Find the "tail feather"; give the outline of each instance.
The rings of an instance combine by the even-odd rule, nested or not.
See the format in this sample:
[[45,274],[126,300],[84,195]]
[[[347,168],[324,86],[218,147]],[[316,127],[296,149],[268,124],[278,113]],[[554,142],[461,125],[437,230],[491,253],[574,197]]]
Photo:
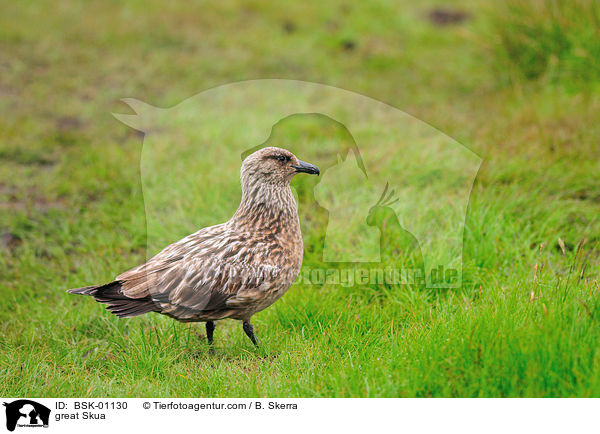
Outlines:
[[69,289],[68,288],[67,292],[73,294],[87,295],[91,295],[90,291],[95,289],[99,287],[95,286],[87,286],[85,287]]
[[108,310],[117,316],[124,318],[136,316],[151,312],[156,312],[159,310],[157,305],[150,297],[136,298],[131,298],[124,295],[121,289],[121,283],[118,281],[114,281],[107,284],[99,286],[90,286],[79,288],[70,289],[66,292],[73,294],[93,296],[96,301],[106,304]]

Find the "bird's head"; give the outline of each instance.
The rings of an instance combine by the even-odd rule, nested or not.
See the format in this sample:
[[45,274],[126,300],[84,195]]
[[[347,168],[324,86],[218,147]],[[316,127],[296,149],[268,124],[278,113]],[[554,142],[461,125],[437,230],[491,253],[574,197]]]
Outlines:
[[379,200],[369,211],[366,222],[369,226],[381,226],[392,217],[395,216],[395,211],[390,207],[400,199],[394,198],[395,190],[388,191],[389,185],[387,182],[385,188]]
[[243,162],[241,171],[242,183],[245,185],[251,185],[257,183],[264,184],[287,185],[296,173],[320,174],[319,168],[309,163],[299,160],[294,154],[287,150],[275,147],[265,147],[249,155]]

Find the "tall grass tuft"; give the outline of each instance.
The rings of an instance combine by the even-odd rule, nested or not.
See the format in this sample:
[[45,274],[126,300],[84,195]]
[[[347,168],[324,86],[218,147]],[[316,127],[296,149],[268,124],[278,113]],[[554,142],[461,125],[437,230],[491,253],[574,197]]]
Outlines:
[[563,84],[568,87],[597,86],[600,82],[600,3],[596,0],[509,0],[504,7],[498,9],[493,18],[494,26],[498,38],[501,64],[504,70],[507,61],[511,67],[507,70],[515,72],[523,78],[531,80],[543,79]]

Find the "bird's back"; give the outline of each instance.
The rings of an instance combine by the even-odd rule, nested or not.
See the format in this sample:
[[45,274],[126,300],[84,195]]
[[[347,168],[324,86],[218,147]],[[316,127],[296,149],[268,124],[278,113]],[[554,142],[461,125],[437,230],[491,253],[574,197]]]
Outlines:
[[282,296],[296,278],[300,268],[302,257],[302,243],[298,228],[297,233],[288,225],[281,230],[252,231],[229,222],[203,229],[168,246],[147,262],[117,276],[116,281],[120,283],[122,293],[127,297],[153,301],[156,311],[182,321],[196,321],[227,318],[243,319],[266,307]]

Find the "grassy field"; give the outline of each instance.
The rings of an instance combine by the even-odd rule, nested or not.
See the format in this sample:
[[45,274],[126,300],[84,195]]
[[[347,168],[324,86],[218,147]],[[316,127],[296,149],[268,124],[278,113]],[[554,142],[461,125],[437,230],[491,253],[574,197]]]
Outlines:
[[[4,2],[0,11],[0,396],[105,396],[508,397],[600,396],[600,304],[598,276],[600,261],[600,69],[600,12],[592,0],[565,3],[533,0],[503,8],[491,1],[320,3],[285,6],[262,1],[170,6],[157,2],[51,1]],[[435,291],[385,288],[295,285],[284,298],[252,319],[263,348],[254,349],[236,321],[218,323],[215,354],[209,354],[202,325],[180,324],[155,314],[122,321],[94,302],[66,294],[64,289],[105,281],[145,260],[155,249],[195,228],[196,221],[171,220],[165,232],[148,231],[140,168],[142,136],[110,115],[129,110],[118,100],[131,96],[160,107],[170,107],[201,91],[229,82],[263,78],[283,78],[318,82],[364,94],[399,108],[461,142],[483,158],[468,206],[463,253],[464,284],[461,290]],[[198,187],[222,184],[222,205],[193,204],[199,224],[214,224],[226,219],[239,195],[236,166],[229,162],[225,168],[196,176]],[[332,140],[344,141],[344,133],[317,119],[291,119],[272,136],[309,150],[325,149]],[[306,252],[305,265],[314,265],[322,221],[301,207]],[[294,181],[300,198],[314,179]]]

